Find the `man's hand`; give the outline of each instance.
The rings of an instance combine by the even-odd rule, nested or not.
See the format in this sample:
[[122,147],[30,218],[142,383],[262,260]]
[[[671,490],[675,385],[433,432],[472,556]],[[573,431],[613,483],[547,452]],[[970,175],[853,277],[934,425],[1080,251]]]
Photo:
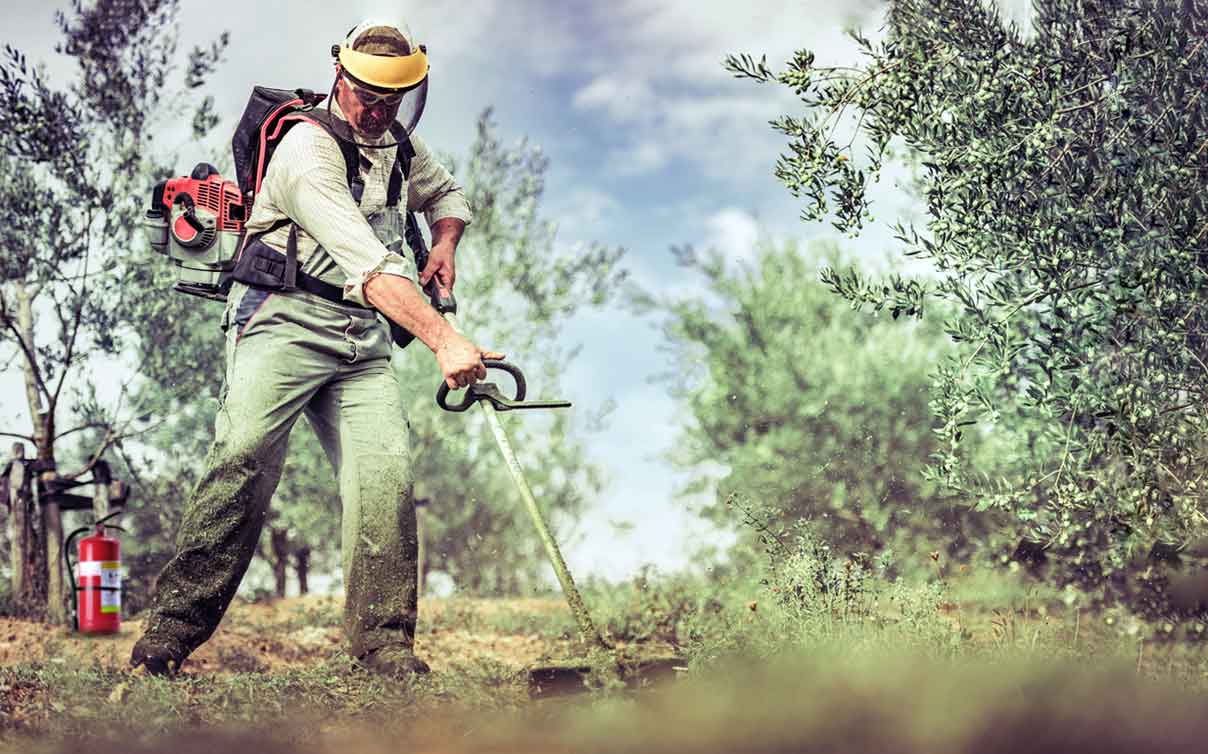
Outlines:
[[464,387],[486,377],[486,369],[482,359],[504,359],[504,354],[482,350],[469,340],[452,330],[447,340],[434,353],[449,389]]
[[456,218],[441,218],[431,226],[432,238],[432,246],[426,266],[420,273],[420,286],[425,287],[432,278],[436,278],[438,286],[448,292],[452,292],[455,281],[454,253],[465,228],[465,222]]
[[455,245],[446,242],[433,246],[430,252],[427,264],[420,275],[420,285],[425,287],[434,276],[440,288],[451,293],[455,280],[455,270],[454,259]]

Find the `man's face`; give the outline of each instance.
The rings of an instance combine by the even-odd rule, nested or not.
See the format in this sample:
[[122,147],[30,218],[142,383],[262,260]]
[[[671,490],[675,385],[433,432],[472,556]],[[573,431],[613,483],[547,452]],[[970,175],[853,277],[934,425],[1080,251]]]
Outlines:
[[341,110],[355,131],[362,136],[376,139],[385,133],[396,118],[403,98],[402,92],[388,92],[365,87],[352,81],[345,75],[340,74],[336,90],[336,98]]

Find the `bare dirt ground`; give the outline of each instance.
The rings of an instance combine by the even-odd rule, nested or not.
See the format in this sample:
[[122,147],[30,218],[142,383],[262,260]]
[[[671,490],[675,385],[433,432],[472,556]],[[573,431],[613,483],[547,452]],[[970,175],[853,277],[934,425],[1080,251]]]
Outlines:
[[[457,600],[425,600],[421,607],[420,627],[415,649],[437,672],[450,665],[487,661],[518,670],[573,655],[573,644],[569,628],[566,604],[557,599]],[[307,664],[332,653],[344,644],[341,620],[342,599],[325,596],[304,596],[263,603],[234,603],[214,636],[193,654],[183,667],[186,673],[203,674],[262,671]],[[113,669],[126,668],[132,646],[142,632],[142,620],[124,620],[119,635],[87,638],[61,627],[11,618],[0,618],[0,666],[34,662],[100,666]]]

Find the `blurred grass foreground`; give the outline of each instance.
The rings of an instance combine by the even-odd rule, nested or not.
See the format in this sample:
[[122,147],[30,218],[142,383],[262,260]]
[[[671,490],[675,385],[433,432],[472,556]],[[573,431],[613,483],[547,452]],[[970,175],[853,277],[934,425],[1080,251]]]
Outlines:
[[174,680],[134,676],[124,670],[124,639],[91,642],[42,627],[17,637],[19,621],[5,621],[2,639],[25,647],[0,665],[0,712],[4,750],[26,752],[257,751],[261,752],[818,751],[855,752],[1204,751],[1208,720],[1204,691],[1208,670],[1200,643],[1160,640],[1136,627],[1126,612],[1090,612],[1065,603],[1057,592],[998,573],[967,573],[909,583],[869,577],[830,581],[800,564],[753,587],[749,579],[644,577],[623,586],[594,586],[588,599],[611,641],[621,646],[671,646],[686,659],[676,679],[633,692],[590,682],[583,694],[534,702],[527,694],[525,669],[574,653],[574,622],[555,600],[430,600],[418,648],[433,660],[434,673],[408,684],[392,683],[349,669],[339,646],[339,600],[316,597],[237,605],[208,647]]

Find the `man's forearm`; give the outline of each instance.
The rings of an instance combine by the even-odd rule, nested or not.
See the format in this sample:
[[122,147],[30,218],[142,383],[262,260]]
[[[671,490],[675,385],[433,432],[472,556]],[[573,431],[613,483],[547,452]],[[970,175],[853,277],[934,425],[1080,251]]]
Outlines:
[[455,332],[440,314],[430,305],[411,280],[397,275],[379,274],[370,278],[364,285],[365,299],[387,317],[413,334],[434,352],[444,346]]
[[455,248],[458,244],[466,226],[464,221],[457,218],[447,217],[438,220],[431,225],[432,242],[433,246],[445,243],[451,243]]

